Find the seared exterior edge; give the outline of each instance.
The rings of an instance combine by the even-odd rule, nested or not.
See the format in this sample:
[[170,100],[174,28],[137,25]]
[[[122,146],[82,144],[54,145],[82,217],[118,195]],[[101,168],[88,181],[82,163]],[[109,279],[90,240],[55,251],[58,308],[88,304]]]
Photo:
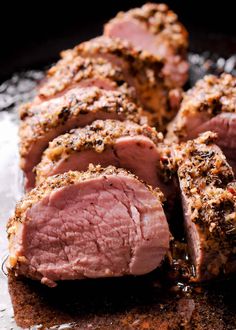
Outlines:
[[169,42],[178,55],[178,53],[186,52],[188,45],[188,32],[184,27],[178,20],[178,16],[174,12],[170,10],[166,4],[160,4],[148,3],[139,8],[135,8],[130,10],[126,12],[122,12],[118,13],[116,17],[111,20],[108,24],[120,20],[120,18],[134,18],[145,24],[148,30],[153,34],[160,35],[160,34],[167,38]]
[[235,268],[236,256],[236,185],[233,181],[234,175],[224,156],[217,147],[209,148],[213,143],[216,138],[215,134],[208,132],[203,134],[198,139],[176,146],[175,159],[178,169],[178,175],[182,192],[187,198],[187,208],[191,217],[191,221],[197,226],[201,241],[201,253],[204,259],[201,264],[196,264],[196,272],[199,279],[207,279],[213,276],[217,276],[221,272],[226,273],[230,272],[231,263]]
[[187,118],[198,113],[204,113],[211,118],[221,113],[236,113],[236,77],[229,74],[224,73],[219,77],[212,75],[207,75],[196,83],[196,85],[185,93],[182,101],[180,109],[174,120],[170,123],[167,137],[177,142],[186,136],[186,132]]
[[133,88],[129,86],[125,80],[122,70],[119,66],[112,63],[104,58],[84,58],[80,56],[75,56],[77,57],[69,58],[65,57],[60,60],[53,66],[47,71],[46,80],[40,88],[39,88],[37,96],[41,99],[47,99],[54,96],[72,86],[77,84],[89,79],[108,79],[113,88],[119,90],[128,95],[134,99],[135,97],[135,92]]
[[[95,87],[85,89],[81,89],[75,93],[71,93],[63,97],[63,101],[55,105],[49,101],[45,104],[33,105],[29,103],[21,107],[20,115],[21,119],[19,134],[21,140],[20,145],[20,153],[21,157],[27,156],[30,145],[40,137],[47,133],[50,129],[55,128],[59,125],[63,125],[67,121],[73,117],[76,117],[81,114],[94,113],[98,111],[102,111],[110,113],[124,114],[129,120],[139,122],[142,109],[128,99],[123,93],[116,91],[106,91]],[[54,111],[49,111],[51,107]]]
[[76,129],[58,137],[49,143],[49,147],[45,151],[43,155],[42,160],[36,168],[36,182],[38,177],[44,177],[44,169],[45,165],[52,162],[56,162],[60,159],[66,159],[71,154],[84,150],[93,149],[98,153],[103,152],[106,148],[115,144],[117,139],[123,137],[132,137],[140,135],[147,137],[156,145],[164,140],[162,133],[158,133],[155,128],[152,128],[147,125],[142,125],[142,126],[130,121],[121,122],[117,120],[98,120],[89,125],[88,125],[83,128]]
[[139,125],[133,122],[129,121],[121,122],[117,120],[98,120],[89,125],[85,126],[87,127],[71,130],[70,132],[60,136],[50,142],[49,147],[44,153],[52,162],[57,159],[59,155],[65,153],[67,154],[88,149],[93,149],[99,153],[103,151],[106,148],[104,147],[113,145],[118,138],[127,136],[134,137],[132,136],[142,135],[147,137],[153,141],[156,146],[159,142],[163,141],[163,137],[162,133],[158,133],[155,128],[153,128],[147,125]]

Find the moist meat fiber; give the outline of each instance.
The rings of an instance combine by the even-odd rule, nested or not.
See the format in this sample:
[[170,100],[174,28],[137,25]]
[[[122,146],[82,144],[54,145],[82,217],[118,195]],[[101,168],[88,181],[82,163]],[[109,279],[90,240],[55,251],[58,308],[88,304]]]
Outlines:
[[87,172],[68,172],[64,174],[50,177],[27,195],[23,199],[16,207],[15,215],[11,218],[8,224],[8,231],[10,246],[9,264],[16,274],[21,274],[33,279],[37,279],[49,286],[55,286],[57,281],[87,278],[108,277],[126,275],[139,275],[148,273],[158,267],[168,250],[170,236],[168,226],[161,202],[162,194],[158,189],[154,190],[149,186],[138,180],[138,178],[124,170],[111,167],[104,169],[91,166]]

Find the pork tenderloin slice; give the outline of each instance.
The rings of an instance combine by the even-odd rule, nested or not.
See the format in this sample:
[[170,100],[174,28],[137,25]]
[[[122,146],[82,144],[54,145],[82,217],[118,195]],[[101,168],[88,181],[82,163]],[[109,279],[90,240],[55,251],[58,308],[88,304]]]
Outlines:
[[223,274],[231,273],[236,271],[236,252],[235,248],[236,238],[236,191],[233,184],[234,176],[233,172],[221,150],[213,143],[216,137],[215,134],[207,132],[197,139],[180,145],[176,147],[174,152],[177,165],[177,170],[182,197],[182,202],[184,213],[184,218],[189,247],[194,265],[196,270],[196,279],[200,281],[205,281]]
[[99,166],[95,167],[91,166],[87,172],[67,172],[66,174],[50,177],[39,186],[31,191],[16,207],[15,215],[9,220],[8,229],[10,254],[9,259],[9,267],[14,270],[17,275],[23,275],[38,280],[49,286],[55,286],[57,281],[64,280],[146,274],[159,266],[168,250],[170,236],[167,222],[163,211],[161,202],[162,194],[158,189],[154,190],[149,186],[140,181],[133,175],[124,170],[111,167],[103,169]]
[[121,68],[114,64],[104,58],[85,58],[80,56],[76,56],[72,58],[68,57],[60,59],[57,63],[48,70],[45,81],[39,86],[37,95],[34,102],[38,103],[63,94],[66,90],[76,87],[88,87],[93,86],[108,90],[117,90],[121,91],[129,96],[133,99],[135,99],[135,91],[133,87],[129,86],[126,82]]
[[75,47],[74,49],[63,52],[62,55],[67,60],[75,58],[78,56],[93,58],[104,58],[110,61],[115,65],[121,67],[124,77],[124,78],[128,85],[134,87],[136,92],[136,96],[143,108],[152,115],[152,125],[156,125],[159,130],[164,130],[167,124],[174,116],[179,107],[180,102],[182,98],[182,90],[178,87],[174,86],[170,86],[168,77],[163,74],[163,68],[164,62],[158,56],[154,56],[145,51],[135,50],[127,41],[116,40],[103,36],[102,36],[83,43]]
[[158,145],[162,141],[163,137],[161,133],[157,133],[156,129],[145,125],[141,125],[128,121],[121,122],[116,120],[98,120],[85,127],[73,130],[69,133],[60,136],[53,140],[45,151],[42,160],[36,168],[36,184],[39,184],[49,176],[73,170],[83,171],[87,169],[90,163],[95,165],[99,164],[104,167],[111,165],[129,170],[143,180],[154,187],[159,187],[168,199],[169,193],[169,185],[164,183],[161,173],[160,161],[161,155]]
[[218,137],[216,143],[222,150],[226,156],[228,161],[233,168],[235,174],[236,172],[236,96],[236,78],[228,74],[223,74],[219,77],[210,75],[199,81],[197,83],[194,87],[185,94],[179,111],[176,117],[169,126],[166,138],[167,141],[178,142],[185,141],[196,138],[201,132],[211,131],[217,133]]
[[25,174],[26,180],[26,188],[31,189],[34,185],[35,178],[34,167],[40,162],[43,151],[47,148],[49,142],[58,136],[76,127],[81,127],[91,123],[97,119],[115,119],[122,120],[129,119],[133,121],[141,121],[142,110],[127,98],[122,92],[102,90],[96,87],[89,88],[75,88],[70,90],[62,96],[41,103],[37,105],[33,104],[24,105],[21,109],[21,120],[19,132],[20,138],[20,155],[21,159],[20,163],[21,167]]
[[118,38],[129,41],[135,48],[145,51],[164,60],[165,64],[163,72],[171,87],[182,87],[186,82],[188,78],[188,72],[189,66],[187,60],[188,34],[183,25],[178,21],[178,17],[173,11],[169,10],[168,6],[164,4],[156,4],[148,3],[139,8],[132,9],[126,12],[121,12],[114,18],[107,23],[104,28],[104,34],[112,38]]

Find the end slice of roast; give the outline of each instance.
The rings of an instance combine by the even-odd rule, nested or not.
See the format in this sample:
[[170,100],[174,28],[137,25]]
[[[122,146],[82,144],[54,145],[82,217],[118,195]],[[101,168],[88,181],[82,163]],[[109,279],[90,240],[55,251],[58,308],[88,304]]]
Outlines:
[[196,270],[196,276],[197,280],[204,281],[213,278],[222,274],[228,274],[236,271],[236,193],[233,172],[221,150],[213,142],[217,135],[207,132],[197,139],[178,146],[175,151],[175,158],[177,163],[178,171],[177,171],[181,190],[185,224],[189,247]]
[[219,77],[209,75],[198,81],[195,86],[186,93],[184,97],[179,111],[176,117],[170,125],[169,124],[166,140],[178,142],[185,141],[196,138],[201,132],[210,131],[217,133],[218,137],[216,144],[221,148],[234,171],[236,174],[236,78],[229,74],[223,74]]
[[62,55],[67,60],[75,58],[78,56],[93,58],[101,58],[111,61],[115,66],[119,66],[122,70],[124,78],[128,85],[134,87],[137,98],[145,110],[151,113],[153,122],[151,123],[154,125],[160,130],[164,130],[167,124],[174,116],[179,107],[182,96],[182,90],[177,86],[172,86],[169,81],[169,75],[163,74],[164,62],[160,57],[154,56],[148,52],[134,49],[129,42],[123,40],[113,39],[104,36],[100,36],[77,46],[74,49],[63,52]]
[[159,57],[164,60],[165,64],[163,72],[172,87],[180,87],[184,85],[188,78],[188,68],[189,68],[187,60],[188,34],[183,25],[178,21],[178,17],[173,11],[169,10],[168,6],[164,4],[160,4],[148,3],[139,8],[132,9],[126,12],[121,12],[113,19],[106,24],[104,30],[104,34],[110,37],[129,41],[135,48],[148,52],[154,56]]
[[126,95],[121,92],[103,90],[96,87],[82,88],[78,87],[70,90],[62,96],[37,104],[27,104],[22,107],[20,112],[21,120],[19,132],[20,138],[20,147],[21,167],[25,173],[26,181],[26,189],[33,188],[35,179],[34,167],[40,162],[43,151],[47,148],[49,142],[59,135],[67,132],[76,127],[82,127],[93,122],[95,119],[114,119],[123,120],[128,119],[134,121],[140,121],[142,113],[142,109],[128,99]]
[[60,136],[53,140],[43,154],[42,160],[36,168],[36,184],[40,183],[49,176],[64,173],[70,170],[75,170],[82,171],[87,170],[90,163],[97,165],[99,164],[104,167],[111,165],[129,170],[147,183],[155,187],[159,187],[168,199],[173,192],[170,187],[170,184],[164,183],[160,161],[162,148],[158,146],[162,141],[162,134],[157,132],[155,128],[152,128],[146,125],[140,125],[130,121],[121,122],[116,120],[98,120],[85,127],[73,130],[69,133]]
[[66,174],[50,177],[39,186],[31,191],[16,207],[15,215],[8,221],[8,231],[10,248],[9,267],[14,270],[17,275],[23,275],[38,280],[49,286],[55,286],[57,281],[64,280],[146,274],[159,266],[168,250],[170,236],[167,222],[162,207],[161,199],[162,195],[158,189],[154,190],[149,186],[138,180],[138,178],[124,170],[111,167],[105,168],[91,166],[87,172],[67,172]]

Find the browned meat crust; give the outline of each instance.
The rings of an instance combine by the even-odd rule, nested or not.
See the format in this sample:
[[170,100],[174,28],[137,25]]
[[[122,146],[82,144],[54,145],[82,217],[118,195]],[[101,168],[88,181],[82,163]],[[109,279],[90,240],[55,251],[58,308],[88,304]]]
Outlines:
[[169,10],[168,6],[164,4],[147,3],[140,8],[135,8],[130,10],[126,12],[121,12],[117,14],[118,15],[107,24],[109,24],[124,18],[134,18],[140,21],[141,24],[145,24],[147,28],[152,34],[157,35],[163,38],[173,49],[176,54],[182,54],[186,52],[188,45],[188,34],[186,30],[182,24],[178,21],[178,17],[173,11]]
[[159,130],[163,130],[168,122],[173,118],[179,106],[180,101],[182,97],[182,90],[173,86],[170,82],[170,76],[162,71],[164,63],[160,58],[145,51],[140,51],[135,49],[126,41],[115,40],[104,36],[102,36],[83,43],[77,46],[73,49],[62,52],[62,58],[69,60],[75,58],[79,55],[85,57],[100,57],[108,59],[122,68],[125,80],[132,86],[135,88],[137,97],[145,110],[151,112],[153,119],[153,125],[157,126]]
[[57,96],[60,93],[78,84],[82,85],[91,84],[96,84],[99,79],[109,85],[110,89],[118,89],[133,98],[135,97],[135,90],[126,84],[122,69],[118,66],[113,64],[109,61],[103,58],[85,58],[78,56],[73,57],[64,57],[48,70],[45,83],[39,88],[36,100],[42,100]]
[[104,30],[105,35],[115,38],[120,38],[123,40],[129,40],[135,48],[144,50],[153,54],[153,55],[162,59],[164,63],[164,67],[162,72],[171,87],[182,87],[186,82],[188,78],[188,72],[189,66],[187,60],[188,38],[188,33],[184,26],[178,21],[178,17],[173,11],[169,10],[168,6],[164,4],[147,3],[140,8],[132,9],[126,12],[121,12],[113,19],[106,24]]
[[[21,201],[17,203],[15,210],[15,214],[9,219],[7,227],[8,238],[10,243],[8,244],[14,244],[14,235],[16,234],[18,225],[20,225],[25,221],[30,221],[26,216],[26,211],[30,208],[36,203],[41,200],[52,192],[58,189],[94,178],[102,176],[112,175],[121,176],[125,176],[134,178],[140,181],[136,176],[127,171],[123,169],[118,169],[112,166],[110,166],[104,169],[99,165],[95,167],[91,164],[86,172],[70,171],[63,174],[53,176],[49,177],[38,186],[29,192]],[[17,263],[24,263],[25,258],[21,256],[17,258],[17,256],[9,259],[9,267],[12,268],[17,269]],[[149,190],[153,194],[162,201],[163,199],[163,195],[159,188],[154,189],[150,186],[144,183]]]
[[196,83],[196,85],[185,94],[182,104],[181,111],[186,112],[197,112],[207,111],[210,115],[215,115],[221,112],[236,112],[236,106],[235,108],[236,98],[236,78],[229,74],[224,73],[219,77],[212,75],[208,75],[203,78]]
[[[90,125],[78,130],[72,130],[71,132],[58,137],[51,142],[50,143],[49,147],[45,152],[50,159],[53,160],[58,157],[58,154],[63,153],[66,149],[68,153],[81,150],[84,150],[88,148],[94,148],[98,152],[102,152],[107,145],[112,145],[116,139],[122,136],[131,136],[141,135],[145,136],[149,138],[156,144],[162,140],[162,133],[157,133],[156,129],[146,125],[141,126],[133,122],[122,122],[114,120],[97,120]],[[77,132],[80,134],[72,134]]]
[[211,118],[223,112],[230,113],[236,113],[236,78],[232,75],[223,73],[220,77],[209,75],[198,81],[194,87],[186,92],[183,98],[180,109],[176,117],[172,123],[170,123],[168,130],[167,139],[174,140],[177,142],[185,139],[187,134],[186,132],[188,121],[187,121],[189,116],[193,116],[197,114],[205,114],[207,118]]
[[[144,69],[143,73],[145,74],[145,70],[147,66],[152,64],[157,66],[160,70],[164,64],[162,59],[147,52],[133,48],[129,42],[123,40],[115,39],[110,38],[105,36],[100,36],[80,44],[71,49],[63,51],[61,53],[62,58],[69,60],[74,58],[78,56],[84,56],[91,55],[91,57],[98,55],[114,55],[121,60],[127,61],[130,66],[134,69],[138,70]],[[152,76],[145,75],[145,79],[152,81]]]
[[36,176],[40,178],[40,182],[42,181],[45,164],[58,161],[58,159],[67,158],[69,154],[88,149],[93,149],[100,154],[107,146],[112,146],[119,137],[131,136],[129,137],[140,135],[145,136],[152,140],[156,145],[164,139],[162,133],[157,133],[156,129],[146,125],[142,125],[142,126],[130,121],[121,122],[116,120],[98,120],[89,125],[77,130],[73,130],[69,133],[62,135],[50,142],[48,149],[44,153],[42,160],[36,168]]
[[131,102],[127,98],[123,93],[116,91],[107,91],[92,87],[87,89],[77,89],[75,94],[65,95],[62,102],[60,104],[48,103],[51,101],[37,105],[29,104],[23,105],[20,110],[20,116],[22,120],[20,126],[19,133],[21,141],[20,142],[20,155],[23,159],[28,153],[29,147],[38,139],[50,130],[64,124],[70,119],[74,117],[75,118],[81,114],[94,113],[98,111],[102,111],[110,113],[115,113],[126,116],[125,118],[138,122],[140,119],[141,109]]
[[[236,252],[235,248],[236,238],[236,193],[233,172],[219,148],[212,144],[214,139],[216,138],[215,134],[207,132],[197,139],[186,143],[176,147],[175,154],[175,158],[178,170],[177,169],[181,189],[185,203],[185,213],[190,217],[189,221],[195,226],[199,235],[199,241],[190,242],[191,251],[195,260],[197,278],[201,280],[206,280],[223,273],[227,273],[236,270]],[[190,237],[190,225],[186,222],[187,235]],[[196,249],[199,243],[199,257],[192,250]]]

